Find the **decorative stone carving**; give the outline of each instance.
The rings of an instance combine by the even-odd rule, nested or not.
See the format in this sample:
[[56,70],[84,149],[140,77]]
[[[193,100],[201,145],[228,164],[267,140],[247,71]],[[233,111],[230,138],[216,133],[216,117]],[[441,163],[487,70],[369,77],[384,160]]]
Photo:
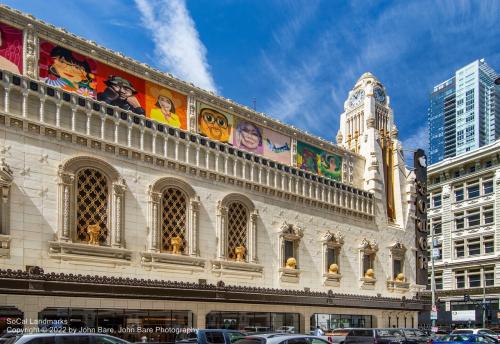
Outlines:
[[365,252],[369,253],[370,252],[374,253],[378,251],[379,248],[378,245],[375,240],[373,240],[371,241],[365,238],[361,241],[360,248],[361,249]]
[[334,263],[330,265],[328,271],[331,274],[338,274],[339,268],[337,264]]
[[240,262],[245,260],[245,256],[246,250],[245,246],[241,245],[240,245],[235,248],[236,260]]
[[294,257],[289,257],[286,261],[286,265],[284,266],[288,269],[296,269],[297,262],[295,258]]
[[372,268],[368,269],[367,270],[364,275],[364,278],[367,279],[371,279],[371,280],[375,279],[375,273],[374,269],[370,269]]
[[29,23],[24,31],[25,59],[25,75],[30,78],[34,79],[38,79],[37,70],[38,72],[37,56],[38,40],[35,28],[33,24]]
[[290,224],[285,221],[284,221],[280,228],[280,236],[284,238],[286,240],[300,240],[303,236],[304,235],[302,227],[298,225]]
[[344,243],[344,237],[342,233],[338,231],[334,233],[327,231],[323,237],[322,240],[326,244],[331,247],[338,247],[343,245]]
[[170,242],[172,246],[172,254],[179,254],[181,253],[182,239],[180,236],[176,236],[172,238],[171,238]]
[[101,232],[101,227],[97,224],[92,224],[87,227],[88,241],[89,245],[99,245],[100,243]]
[[[0,161],[0,185],[1,191],[0,214],[0,235],[10,235],[10,190],[13,179],[13,173],[9,165],[6,163],[4,157]],[[4,241],[1,248],[8,248],[10,240],[8,241]]]

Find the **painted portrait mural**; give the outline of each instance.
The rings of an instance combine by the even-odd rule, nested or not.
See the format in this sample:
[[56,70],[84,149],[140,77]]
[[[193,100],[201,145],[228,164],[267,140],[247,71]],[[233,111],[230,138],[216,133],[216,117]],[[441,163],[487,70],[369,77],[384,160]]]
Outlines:
[[299,141],[297,144],[297,167],[304,170],[339,181],[342,181],[342,157],[338,155],[324,151],[318,148]]
[[145,81],[122,71],[65,48],[43,40],[40,44],[39,69],[39,78],[48,85],[60,88],[66,91],[78,93],[83,96],[93,98],[135,113],[141,115],[145,115],[144,105],[145,101]]
[[167,125],[173,127],[187,130],[187,117],[186,113],[187,105],[187,98],[186,96],[172,90],[162,87],[150,82],[146,81],[146,113],[148,118]]
[[23,74],[23,35],[22,31],[9,25],[0,22],[0,69],[8,71],[17,74]]
[[269,159],[271,159],[286,165],[291,165],[291,138],[269,129],[264,128],[264,156]]
[[235,118],[235,125],[233,139],[233,144],[236,148],[240,149],[257,154],[262,155],[264,151],[263,142],[263,129],[255,124],[251,122],[241,119]]
[[210,107],[202,103],[198,103],[198,132],[202,135],[214,140],[226,143],[233,143],[233,125],[234,123],[232,115]]

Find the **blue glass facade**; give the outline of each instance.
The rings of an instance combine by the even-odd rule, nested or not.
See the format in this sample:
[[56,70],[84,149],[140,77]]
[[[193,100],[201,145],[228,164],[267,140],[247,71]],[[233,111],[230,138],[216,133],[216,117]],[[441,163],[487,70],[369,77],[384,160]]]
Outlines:
[[493,142],[500,137],[500,97],[499,86],[494,84],[497,75],[495,71],[482,60],[477,60],[456,71],[454,77],[434,87],[430,97],[430,104],[428,112],[429,138],[429,163],[433,164],[449,157],[459,155]]

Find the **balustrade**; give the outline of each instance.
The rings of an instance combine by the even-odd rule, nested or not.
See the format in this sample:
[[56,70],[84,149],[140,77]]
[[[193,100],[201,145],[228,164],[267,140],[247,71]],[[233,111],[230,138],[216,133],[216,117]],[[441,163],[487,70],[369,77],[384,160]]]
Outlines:
[[0,89],[0,107],[6,117],[5,125],[10,125],[8,118],[18,118],[41,127],[58,130],[113,144],[139,153],[148,154],[177,163],[240,180],[257,184],[264,187],[327,204],[341,210],[343,209],[371,217],[374,211],[372,194],[338,182],[237,149],[230,145],[210,140],[200,135],[169,127],[133,113],[107,104],[54,88],[40,82],[2,71]]

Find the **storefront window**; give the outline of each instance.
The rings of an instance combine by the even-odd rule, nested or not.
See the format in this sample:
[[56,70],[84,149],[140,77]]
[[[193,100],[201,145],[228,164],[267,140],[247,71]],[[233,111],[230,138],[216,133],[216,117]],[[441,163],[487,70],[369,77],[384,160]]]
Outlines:
[[[175,341],[177,334],[171,329],[178,328],[188,329],[193,328],[193,315],[191,311],[170,311],[111,309],[90,309],[68,308],[45,308],[39,315],[39,319],[46,320],[52,320],[53,322],[43,325],[45,329],[66,327],[78,331],[97,331],[100,327],[103,333],[110,334],[127,340],[133,342],[140,342],[144,336],[150,341],[160,342]],[[147,331],[142,330],[151,328],[151,332]]]
[[14,307],[6,307],[0,306],[0,335],[7,333],[7,327],[10,330],[16,329],[23,330],[23,325],[22,323],[24,316],[23,312]]
[[310,321],[311,327],[311,331],[315,329],[318,325],[325,331],[332,330],[338,328],[372,328],[372,315],[359,315],[337,314],[326,314],[316,313],[311,316]]
[[252,332],[258,331],[265,332],[272,332],[284,330],[288,332],[296,333],[300,333],[299,320],[299,313],[280,313],[258,312],[210,312],[206,317],[206,328],[211,329],[228,329]]

